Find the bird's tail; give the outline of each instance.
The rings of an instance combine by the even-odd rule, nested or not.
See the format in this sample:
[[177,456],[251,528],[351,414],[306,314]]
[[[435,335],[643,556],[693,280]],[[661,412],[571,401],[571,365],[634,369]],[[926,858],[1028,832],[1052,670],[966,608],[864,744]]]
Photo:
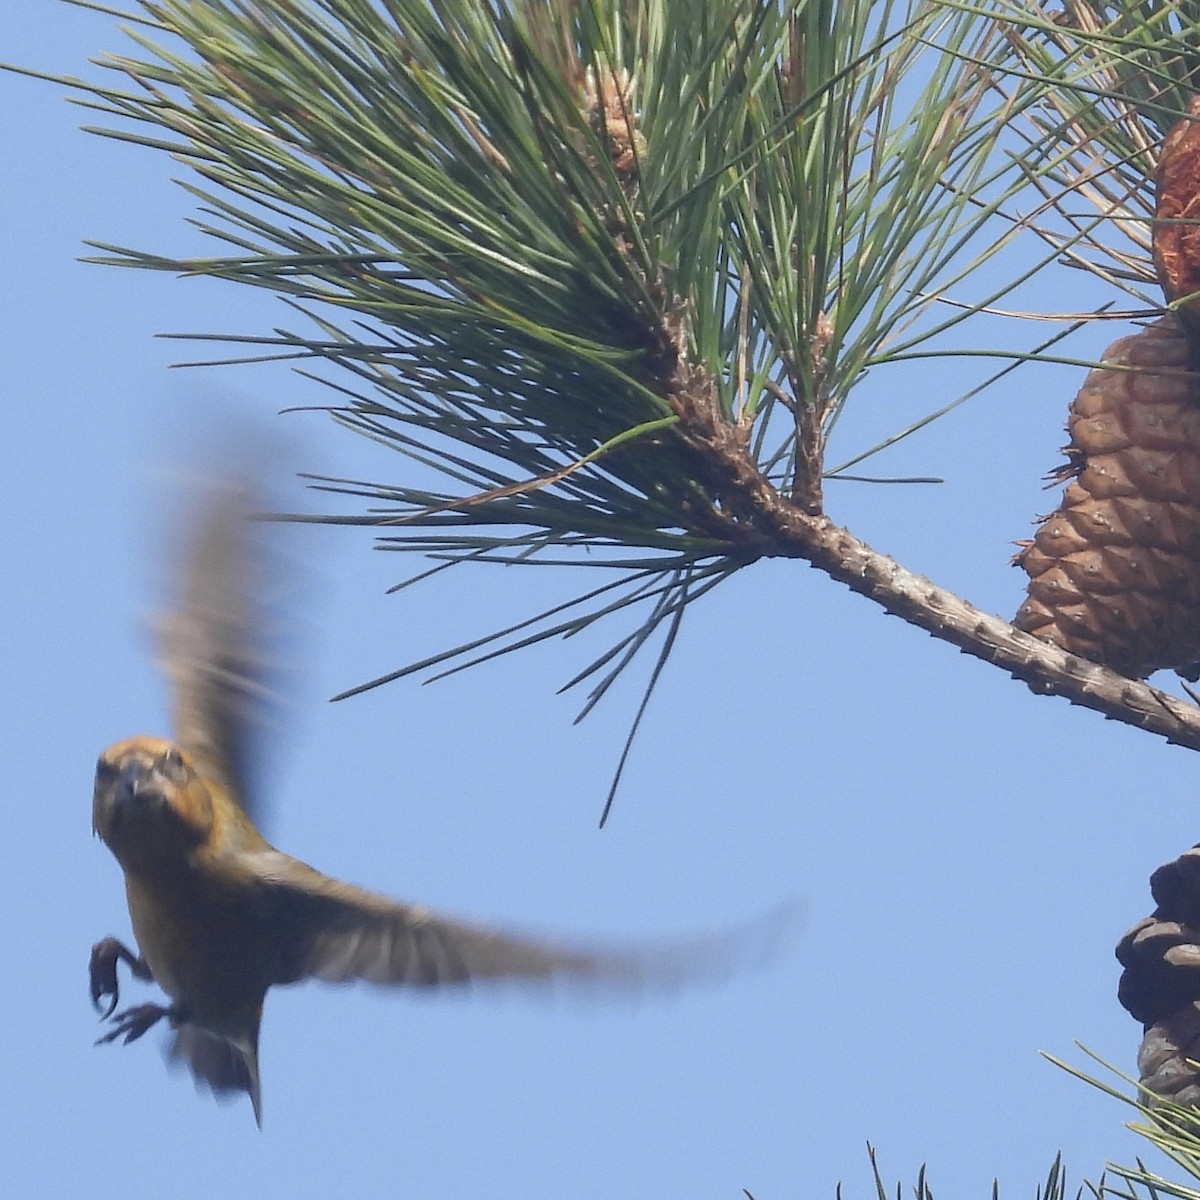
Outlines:
[[168,1053],[169,1062],[182,1062],[190,1068],[198,1087],[205,1084],[218,1098],[245,1092],[250,1098],[257,1124],[261,1129],[261,1095],[256,1034],[248,1039],[231,1039],[196,1025],[184,1023],[177,1028]]

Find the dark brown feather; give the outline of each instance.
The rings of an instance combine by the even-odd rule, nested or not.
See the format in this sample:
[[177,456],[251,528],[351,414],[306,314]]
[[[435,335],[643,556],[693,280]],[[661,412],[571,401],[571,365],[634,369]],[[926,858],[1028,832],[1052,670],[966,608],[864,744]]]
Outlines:
[[230,1040],[196,1025],[184,1023],[175,1032],[168,1051],[169,1062],[187,1064],[198,1086],[204,1084],[219,1098],[244,1093],[251,1098],[256,1123],[262,1128],[261,1089],[257,1059],[257,1029],[252,1044],[246,1047],[237,1046]]

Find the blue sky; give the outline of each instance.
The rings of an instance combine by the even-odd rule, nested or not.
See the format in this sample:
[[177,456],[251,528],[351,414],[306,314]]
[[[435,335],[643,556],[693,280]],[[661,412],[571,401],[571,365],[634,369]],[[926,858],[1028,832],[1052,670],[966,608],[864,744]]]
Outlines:
[[[876,1146],[886,1178],[911,1183],[923,1161],[941,1193],[1029,1196],[1060,1148],[1074,1181],[1151,1150],[1122,1127],[1128,1111],[1044,1061],[1042,1051],[1082,1060],[1075,1039],[1130,1071],[1140,1031],[1116,1004],[1115,939],[1150,908],[1147,874],[1197,840],[1196,761],[1185,751],[1044,697],[896,620],[800,563],[764,563],[744,572],[692,609],[642,730],[608,829],[595,824],[638,691],[631,680],[576,729],[574,699],[553,694],[602,644],[550,644],[427,688],[408,680],[333,706],[324,700],[349,685],[525,615],[584,583],[565,572],[483,568],[386,597],[413,564],[373,550],[366,530],[310,529],[297,542],[321,579],[306,614],[313,641],[290,732],[277,751],[273,841],[331,873],[452,912],[573,936],[652,937],[722,927],[791,897],[806,906],[805,921],[774,964],[721,986],[654,1002],[585,1004],[512,992],[425,997],[313,985],[273,993],[263,1029],[264,1131],[257,1132],[247,1103],[219,1106],[163,1066],[157,1032],[131,1047],[92,1047],[100,1030],[85,993],[88,948],[102,934],[129,935],[118,867],[89,829],[94,757],[123,735],[167,732],[166,700],[144,633],[159,588],[154,549],[171,472],[219,415],[278,419],[295,438],[298,469],[399,479],[396,456],[310,417],[270,417],[279,409],[328,397],[280,367],[169,371],[196,348],[153,338],[157,332],[267,330],[284,315],[269,295],[77,263],[84,237],[175,253],[200,247],[166,158],[78,132],[88,114],[63,102],[59,87],[0,76],[6,186],[2,192],[5,404],[0,409],[4,522],[0,606],[4,659],[0,895],[6,1069],[0,1100],[10,1194],[205,1197],[228,1190],[297,1196],[600,1197],[798,1196],[871,1195],[866,1143]],[[880,468],[947,477],[944,487],[829,486],[829,512],[876,546],[993,612],[1014,612],[1023,582],[1006,560],[1051,499],[1041,490],[1079,374],[1064,368],[1025,372],[898,448]],[[0,58],[67,73],[121,42],[112,20],[45,0],[0,12]],[[847,451],[904,425],[975,379],[952,363],[868,379],[842,430]],[[1076,349],[1094,354],[1125,327],[1089,330]]]

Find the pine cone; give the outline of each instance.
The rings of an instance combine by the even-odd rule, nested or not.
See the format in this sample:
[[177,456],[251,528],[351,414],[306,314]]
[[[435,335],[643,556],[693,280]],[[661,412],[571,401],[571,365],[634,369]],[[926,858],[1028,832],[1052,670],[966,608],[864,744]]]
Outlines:
[[1166,135],[1157,163],[1155,218],[1152,229],[1153,254],[1157,277],[1169,302],[1183,301],[1177,312],[1194,338],[1200,333],[1200,301],[1186,299],[1200,292],[1200,225],[1188,223],[1200,218],[1200,120],[1190,119],[1200,117],[1200,95],[1189,102],[1189,117],[1179,121]]
[[1200,1106],[1200,1038],[1200,847],[1196,847],[1151,875],[1151,891],[1158,906],[1152,916],[1138,923],[1121,940],[1115,952],[1124,969],[1117,992],[1121,1003],[1146,1029],[1137,1060],[1141,1084],[1153,1094],[1182,1105]]
[[[1182,1106],[1200,1108],[1200,1072],[1195,1064],[1200,1058],[1200,1005],[1190,1004],[1169,1017],[1147,1028],[1137,1058],[1140,1082],[1154,1096]],[[1151,1097],[1143,1095],[1142,1102],[1152,1101]]]
[[1051,478],[1069,480],[1058,510],[1045,518],[1034,539],[1014,559],[1029,574],[1028,597],[1013,620],[1018,628],[1137,679],[1163,667],[1188,667],[1200,658],[1200,373],[1191,370],[1193,355],[1187,333],[1175,317],[1166,316],[1138,333],[1115,342],[1102,356],[1109,365],[1091,371],[1069,410],[1067,464]]

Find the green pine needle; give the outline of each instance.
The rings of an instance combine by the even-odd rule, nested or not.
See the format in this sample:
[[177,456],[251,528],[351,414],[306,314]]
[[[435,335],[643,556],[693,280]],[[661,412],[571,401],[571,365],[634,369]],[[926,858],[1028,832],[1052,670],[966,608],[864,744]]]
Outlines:
[[[342,426],[397,453],[388,479],[320,482],[363,506],[352,521],[379,526],[381,546],[431,558],[416,579],[454,564],[589,564],[612,577],[570,606],[372,680],[370,687],[423,667],[455,667],[637,610],[636,623],[607,657],[591,706],[659,632],[671,646],[682,610],[734,571],[774,550],[721,459],[731,445],[759,478],[805,513],[819,513],[826,446],[865,376],[911,358],[963,352],[959,330],[1059,256],[1090,253],[1110,230],[1145,230],[1125,174],[1145,170],[1143,138],[1180,105],[1178,34],[1192,17],[1123,16],[1081,36],[1010,0],[298,0],[144,0],[128,26],[129,52],[100,58],[108,83],[60,78],[104,125],[94,131],[174,156],[216,254],[194,258],[96,243],[97,261],[263,287],[283,297],[296,324],[257,336],[202,334],[246,350],[219,361],[291,360],[331,389],[330,411]],[[1077,192],[1087,138],[1121,161],[1088,195],[1106,210],[1091,223],[1048,234],[1036,221]],[[837,476],[858,465],[956,406],[952,400],[873,447],[842,447]],[[1037,234],[1053,243],[1037,262],[1003,269],[1006,256]],[[1142,125],[1111,120],[1116,86],[1139,99]],[[1057,334],[1032,351],[1001,351],[1010,364],[1044,356]],[[1136,253],[1117,264],[1138,275]]]

